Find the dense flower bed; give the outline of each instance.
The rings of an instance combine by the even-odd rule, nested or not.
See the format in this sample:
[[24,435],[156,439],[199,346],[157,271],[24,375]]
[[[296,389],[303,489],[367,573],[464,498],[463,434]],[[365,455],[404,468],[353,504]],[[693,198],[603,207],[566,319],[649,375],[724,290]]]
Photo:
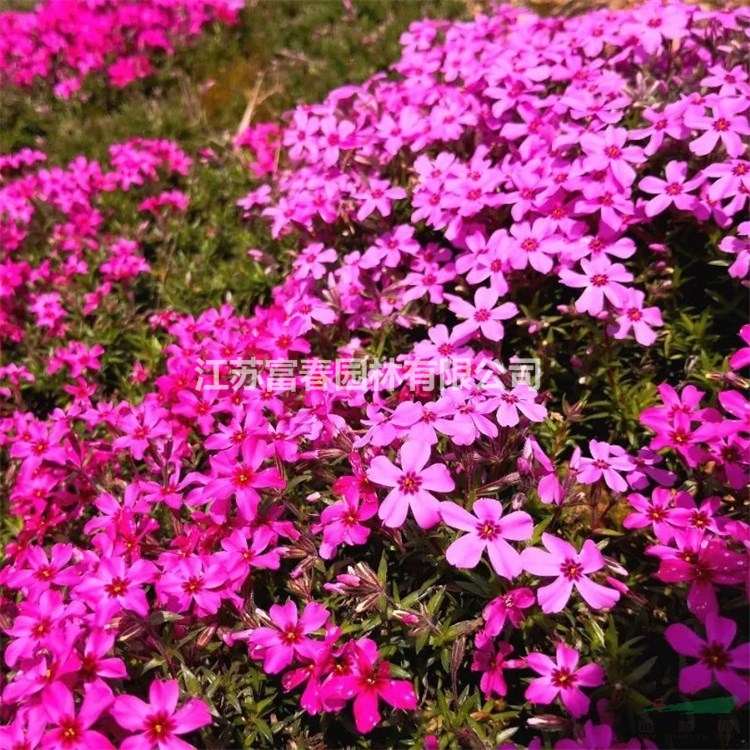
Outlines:
[[[156,255],[169,252],[169,221],[189,210],[183,182],[198,170],[218,169],[211,151],[195,162],[174,143],[137,139],[112,147],[108,165],[80,158],[63,168],[43,166],[44,153],[20,152],[0,159],[0,230],[5,238],[0,266],[0,337],[11,356],[0,372],[9,408],[0,419],[10,510],[18,525],[0,573],[0,619],[6,671],[0,682],[0,747],[179,748],[188,740],[207,746],[369,746],[589,748],[691,746],[642,712],[654,702],[729,695],[740,708],[750,700],[747,597],[750,526],[746,521],[750,414],[743,371],[750,362],[750,326],[739,326],[750,261],[747,53],[750,11],[708,11],[676,2],[651,2],[633,10],[547,20],[508,5],[466,23],[424,22],[411,26],[392,72],[335,91],[321,104],[297,107],[283,123],[254,126],[234,144],[259,183],[237,203],[246,220],[268,227],[278,257],[251,248],[247,262],[287,268],[265,305],[179,313],[134,290],[152,271],[143,243]],[[129,362],[141,397],[126,399],[97,375],[104,349],[96,340],[101,318],[122,309],[148,317],[161,355],[155,372]],[[711,297],[714,352],[685,351],[697,290]],[[37,380],[59,383],[60,401],[30,398]],[[136,204],[120,216],[116,199]]]
[[204,26],[212,20],[232,23],[243,4],[242,0],[44,0],[34,10],[26,12],[7,12],[0,14],[0,85],[32,86],[42,80],[52,85],[56,96],[67,99],[75,94],[89,75],[104,72],[111,86],[122,87],[153,72],[152,58],[156,55],[173,54],[176,45],[183,45],[199,34]]

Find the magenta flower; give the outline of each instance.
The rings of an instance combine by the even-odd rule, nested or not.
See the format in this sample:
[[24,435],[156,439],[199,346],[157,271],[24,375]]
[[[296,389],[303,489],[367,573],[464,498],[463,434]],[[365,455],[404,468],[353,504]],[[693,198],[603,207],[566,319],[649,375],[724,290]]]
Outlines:
[[101,680],[86,685],[83,702],[76,714],[73,693],[61,682],[56,682],[50,685],[45,695],[44,708],[52,728],[48,728],[42,740],[43,747],[52,750],[114,750],[112,743],[101,733],[91,729],[103,712],[112,704],[114,697],[110,688]]
[[376,643],[367,638],[357,640],[353,670],[351,674],[334,677],[324,686],[324,701],[339,703],[354,698],[353,709],[357,730],[363,734],[368,732],[378,724],[381,718],[378,707],[379,698],[397,709],[412,710],[417,709],[417,698],[411,683],[405,680],[396,680],[391,677],[391,664],[379,660]]
[[176,680],[160,681],[156,680],[151,683],[149,690],[149,704],[131,695],[122,695],[117,697],[110,711],[111,714],[121,727],[137,734],[127,738],[119,746],[121,750],[187,750],[193,746],[180,739],[177,735],[187,734],[212,722],[206,703],[199,699],[191,699],[178,710],[179,686]]
[[154,564],[145,560],[137,560],[129,566],[122,557],[108,557],[101,560],[96,571],[84,577],[83,581],[74,588],[76,594],[93,607],[107,606],[113,614],[121,609],[130,610],[144,618],[148,613],[148,604],[143,585],[154,581],[158,572]]
[[561,282],[566,286],[585,289],[575,303],[575,307],[578,312],[586,312],[595,316],[602,312],[605,298],[616,307],[622,307],[626,298],[627,288],[620,283],[632,281],[633,277],[621,263],[611,263],[605,255],[599,255],[589,259],[584,258],[579,261],[584,274],[577,273],[565,268],[561,270],[559,274]]
[[465,321],[456,326],[455,331],[458,336],[469,335],[479,329],[484,337],[492,341],[500,341],[504,335],[504,328],[501,321],[512,318],[518,314],[518,309],[514,303],[507,302],[495,307],[500,295],[490,288],[482,287],[475,292],[473,305],[457,296],[449,294],[445,297],[450,301],[449,309]]
[[164,573],[156,585],[159,598],[167,609],[173,612],[186,612],[193,603],[196,615],[215,614],[221,605],[222,596],[221,592],[227,580],[227,570],[214,556],[194,554],[179,560],[172,566],[166,568]]
[[594,542],[586,539],[579,553],[570,543],[545,532],[542,536],[542,542],[548,552],[533,547],[525,548],[521,554],[522,567],[531,574],[541,577],[555,577],[556,581],[540,588],[536,595],[544,613],[555,613],[563,610],[575,588],[586,602],[594,609],[610,609],[619,599],[620,595],[619,591],[594,582],[588,576],[605,567],[603,556]]
[[503,389],[500,395],[489,401],[493,408],[497,406],[496,418],[499,425],[505,427],[512,427],[518,425],[522,415],[532,422],[543,422],[547,415],[547,408],[542,404],[535,403],[538,393],[525,383],[520,383],[509,390]]
[[329,614],[321,605],[313,602],[307,604],[301,616],[298,616],[297,606],[292,600],[283,605],[273,604],[269,610],[270,626],[257,628],[233,634],[231,640],[247,640],[250,654],[254,658],[262,658],[264,672],[271,674],[278,673],[291,664],[297,654],[311,658],[318,644],[307,636],[323,627],[328,620]]
[[717,682],[735,698],[740,706],[750,701],[750,682],[747,674],[738,675],[737,670],[747,672],[750,668],[750,643],[745,643],[731,648],[737,629],[736,622],[713,613],[707,616],[705,621],[706,639],[702,639],[684,624],[673,624],[666,629],[665,636],[671,647],[679,654],[698,659],[698,662],[682,669],[679,676],[679,688],[681,692],[691,694],[707,689],[712,683]]
[[587,664],[577,669],[580,655],[578,651],[559,642],[556,649],[556,661],[543,654],[535,652],[529,653],[525,659],[526,665],[542,676],[533,680],[526,689],[525,698],[532,703],[547,704],[552,703],[559,694],[563,704],[576,719],[589,711],[590,699],[581,691],[579,687],[596,687],[603,684],[605,675],[602,667],[596,664]]
[[472,508],[473,515],[454,502],[441,502],[440,513],[443,520],[449,527],[468,532],[449,546],[446,552],[446,558],[449,563],[460,568],[474,568],[478,564],[482,554],[486,550],[493,568],[497,574],[511,580],[522,573],[520,554],[505,540],[520,541],[528,540],[533,535],[533,521],[530,515],[521,511],[515,511],[503,517],[503,505],[495,500],[482,498],[475,501]]
[[584,484],[593,484],[603,478],[608,487],[617,492],[624,492],[627,488],[627,481],[617,472],[631,472],[636,466],[623,448],[601,441],[591,440],[589,446],[592,458],[581,458],[579,464],[578,481]]
[[373,459],[367,472],[368,479],[375,484],[393,488],[381,503],[378,514],[385,526],[397,529],[403,525],[410,507],[420,528],[429,528],[440,521],[440,503],[430,492],[450,492],[455,488],[455,484],[446,466],[442,464],[426,465],[430,458],[431,448],[428,444],[410,441],[402,445],[398,455],[401,468],[397,467],[386,456],[378,456]]
[[655,306],[644,308],[645,294],[639,290],[629,288],[618,310],[618,316],[615,321],[619,327],[613,332],[613,337],[618,340],[627,337],[632,330],[634,337],[638,343],[644,346],[650,346],[657,339],[657,334],[652,328],[663,326],[663,320],[659,308]]
[[651,527],[658,541],[662,544],[668,544],[674,536],[675,528],[679,525],[672,494],[669,490],[662,488],[655,488],[652,493],[651,498],[647,498],[640,494],[636,493],[628,495],[628,501],[634,510],[623,520],[623,527],[627,529],[637,529]]
[[643,191],[657,196],[646,202],[645,211],[647,216],[652,217],[661,213],[671,205],[683,211],[693,211],[698,203],[698,198],[689,194],[703,183],[703,177],[696,177],[687,181],[687,174],[688,166],[686,162],[679,161],[672,161],[667,164],[665,171],[666,181],[653,176],[648,176],[641,180],[638,187]]
[[746,144],[740,136],[750,136],[750,125],[746,117],[741,115],[750,105],[746,97],[730,98],[716,98],[711,107],[713,111],[710,116],[689,112],[685,116],[685,124],[694,130],[704,131],[702,135],[690,142],[690,151],[695,154],[701,156],[708,154],[714,150],[719,140],[724,146],[728,155],[734,158],[742,156],[746,148]]
[[584,168],[589,171],[610,170],[620,186],[627,189],[635,180],[636,174],[631,164],[639,164],[645,161],[643,150],[639,147],[625,145],[628,138],[628,131],[624,128],[609,127],[601,133],[584,133],[580,139],[581,147],[586,155],[584,159]]
[[500,634],[505,626],[506,620],[510,622],[514,628],[518,628],[525,618],[522,610],[531,607],[536,601],[533,591],[529,588],[519,588],[507,592],[489,602],[485,607],[482,614],[486,624],[484,630],[486,634],[493,637]]
[[480,687],[486,696],[496,695],[503,696],[507,695],[507,686],[504,675],[504,670],[510,668],[517,668],[524,663],[520,660],[506,658],[513,652],[513,647],[506,642],[499,642],[496,647],[493,640],[486,632],[480,631],[476,636],[471,668],[472,671],[479,671],[483,673],[480,682]]

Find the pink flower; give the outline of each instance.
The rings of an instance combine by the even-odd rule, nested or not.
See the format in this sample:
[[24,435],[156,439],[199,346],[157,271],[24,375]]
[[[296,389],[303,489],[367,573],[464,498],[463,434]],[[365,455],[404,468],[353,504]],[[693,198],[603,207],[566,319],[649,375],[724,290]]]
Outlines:
[[628,501],[634,510],[623,520],[623,527],[627,529],[638,529],[651,526],[656,537],[661,544],[668,544],[675,534],[675,529],[678,525],[676,512],[671,491],[661,488],[655,488],[652,493],[651,498],[647,498],[640,494],[636,493],[628,495]]
[[278,673],[291,664],[296,654],[309,657],[314,654],[317,644],[307,636],[323,627],[329,618],[329,612],[318,603],[312,602],[307,604],[301,616],[298,616],[297,606],[292,600],[283,605],[273,604],[269,611],[271,626],[257,628],[233,634],[231,640],[247,640],[251,657],[262,658],[264,672],[271,674]]
[[538,600],[544,613],[555,613],[563,610],[575,588],[586,602],[594,609],[609,609],[619,600],[620,594],[617,590],[606,587],[593,581],[588,576],[605,567],[603,556],[593,541],[587,539],[578,553],[571,544],[545,532],[542,536],[542,542],[548,552],[533,547],[525,548],[521,554],[523,568],[534,575],[541,577],[555,577],[556,581],[540,588],[537,593]]
[[677,208],[684,211],[693,211],[698,203],[698,199],[689,193],[701,185],[704,177],[696,177],[690,180],[686,180],[688,167],[687,162],[673,161],[667,164],[665,171],[666,181],[653,176],[648,176],[641,180],[638,187],[643,191],[657,196],[646,203],[645,212],[647,216],[652,217],[661,213],[673,204]]
[[487,698],[493,694],[503,696],[507,695],[507,687],[504,675],[504,669],[511,668],[516,668],[524,664],[520,661],[506,658],[513,652],[513,647],[505,642],[499,642],[496,647],[492,638],[485,632],[478,632],[475,641],[475,651],[473,652],[471,670],[483,672],[480,682],[480,687]]
[[83,702],[76,715],[73,694],[61,681],[53,683],[45,694],[44,709],[53,728],[47,730],[42,741],[43,747],[52,750],[114,750],[112,743],[101,733],[91,729],[103,712],[112,704],[114,697],[110,688],[101,680],[86,685]]
[[160,681],[156,680],[151,683],[149,690],[149,704],[131,695],[122,695],[117,697],[110,712],[120,726],[132,732],[139,733],[125,739],[119,746],[121,750],[187,750],[190,746],[176,735],[186,734],[211,723],[211,717],[205,703],[199,699],[190,700],[178,710],[179,686],[176,680]]
[[525,659],[526,665],[542,676],[532,680],[525,693],[525,698],[532,703],[549,704],[559,695],[563,704],[576,719],[589,711],[590,699],[581,691],[579,687],[596,687],[603,684],[605,675],[602,667],[596,664],[590,664],[577,668],[580,656],[578,651],[559,642],[556,649],[556,661],[543,654],[535,652],[528,654]]
[[709,687],[713,682],[717,682],[735,698],[740,706],[750,701],[750,684],[747,674],[739,675],[736,670],[747,671],[750,667],[750,643],[746,643],[730,648],[737,632],[737,623],[730,619],[721,617],[716,613],[710,613],[705,620],[706,639],[704,640],[683,624],[672,624],[665,630],[665,637],[673,649],[680,654],[698,659],[698,662],[682,669],[679,676],[679,690],[684,693],[696,693]]
[[417,698],[411,683],[405,680],[396,680],[391,677],[391,665],[384,661],[380,661],[376,644],[367,637],[357,641],[352,674],[332,678],[324,687],[324,700],[339,702],[354,697],[353,709],[357,730],[363,734],[370,731],[381,721],[377,702],[380,698],[395,708],[405,710],[415,710],[417,706]]
[[711,107],[713,111],[710,116],[689,112],[685,115],[685,124],[694,130],[700,130],[704,133],[690,143],[690,151],[695,154],[701,156],[708,154],[714,150],[719,139],[724,146],[728,155],[734,158],[742,156],[746,149],[746,145],[740,136],[750,136],[750,126],[746,117],[741,115],[750,105],[746,97],[726,98],[716,98]]
[[158,571],[154,564],[145,560],[137,560],[129,566],[122,557],[108,557],[101,560],[96,571],[88,575],[74,589],[77,595],[92,607],[110,607],[113,614],[121,609],[130,610],[144,618],[148,613],[148,604],[142,586],[155,580]]
[[503,517],[503,505],[495,500],[482,498],[475,501],[472,508],[473,515],[455,503],[443,501],[440,505],[440,513],[443,520],[449,527],[468,532],[449,546],[446,552],[446,558],[450,564],[460,568],[474,568],[478,564],[483,552],[487,551],[492,567],[497,574],[511,580],[522,573],[520,554],[505,540],[520,541],[528,540],[533,535],[533,521],[530,515],[521,511],[515,511]]
[[511,302],[507,302],[495,307],[499,297],[498,293],[489,288],[481,287],[475,292],[473,305],[457,296],[449,294],[445,297],[450,301],[449,309],[465,321],[456,326],[455,331],[458,336],[470,334],[478,330],[490,341],[500,341],[504,335],[504,327],[500,321],[509,319],[517,315],[519,311],[515,304]]
[[600,441],[593,440],[589,441],[589,449],[593,458],[581,458],[579,464],[578,481],[584,484],[592,484],[603,478],[608,487],[617,492],[623,492],[627,490],[627,481],[617,472],[628,472],[634,469],[635,465],[623,448]]
[[215,614],[221,605],[222,597],[221,591],[227,581],[227,571],[221,563],[209,555],[194,554],[175,562],[173,566],[165,567],[165,571],[156,585],[159,598],[167,609],[173,612],[186,612],[194,602],[196,615]]
[[407,193],[402,187],[393,187],[386,180],[370,179],[364,188],[353,194],[353,197],[361,202],[356,215],[357,221],[362,222],[376,210],[383,217],[390,217],[392,201],[407,198]]
[[531,607],[536,601],[533,591],[529,588],[520,588],[509,591],[502,595],[497,597],[485,606],[482,615],[486,623],[484,630],[489,636],[495,636],[501,633],[508,619],[514,628],[518,628],[525,618],[522,610]]
[[440,503],[430,492],[451,492],[456,486],[446,466],[442,464],[426,465],[430,457],[431,449],[429,445],[413,441],[408,441],[402,445],[398,455],[401,468],[397,467],[386,456],[378,456],[373,459],[367,472],[368,479],[375,484],[393,488],[381,503],[378,514],[385,525],[392,528],[402,527],[410,507],[420,528],[429,528],[440,521]]
[[636,173],[631,164],[640,164],[646,160],[642,149],[635,146],[626,146],[628,131],[624,128],[609,127],[601,133],[584,133],[579,140],[583,150],[586,155],[584,159],[584,168],[589,171],[596,171],[609,169],[616,180],[624,188],[628,187],[635,181]]
[[576,288],[586,288],[575,303],[575,307],[578,312],[587,312],[592,315],[597,315],[602,312],[605,298],[617,307],[622,307],[626,297],[627,289],[619,282],[628,282],[633,280],[633,276],[625,268],[622,264],[616,263],[612,264],[605,255],[593,257],[589,259],[584,258],[579,261],[584,274],[580,274],[564,268],[559,273],[560,279],[564,285]]
[[524,383],[520,383],[508,391],[504,389],[501,394],[488,402],[497,407],[496,418],[499,425],[505,427],[512,427],[518,424],[522,415],[532,422],[543,422],[547,415],[547,410],[544,405],[536,403],[537,392]]
[[657,334],[652,328],[663,326],[663,320],[659,308],[654,306],[646,308],[643,307],[645,296],[643,292],[633,289],[628,289],[619,307],[616,322],[619,327],[612,333],[615,339],[623,339],[632,331],[637,342],[644,346],[650,346],[657,339]]

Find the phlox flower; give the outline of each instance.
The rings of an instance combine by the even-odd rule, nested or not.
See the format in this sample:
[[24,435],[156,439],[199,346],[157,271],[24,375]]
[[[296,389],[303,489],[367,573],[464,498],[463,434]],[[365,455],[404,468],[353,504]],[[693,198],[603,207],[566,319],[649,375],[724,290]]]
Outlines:
[[503,506],[499,501],[481,497],[473,503],[472,514],[454,502],[441,502],[440,507],[440,514],[444,522],[452,528],[467,532],[449,546],[446,552],[446,558],[450,564],[460,568],[475,568],[486,549],[492,567],[497,574],[511,580],[522,572],[520,554],[505,540],[518,541],[528,540],[533,535],[533,521],[530,515],[522,511],[515,511],[503,516]]
[[157,582],[156,587],[159,598],[167,609],[174,612],[186,612],[194,602],[196,615],[216,613],[221,605],[222,595],[221,591],[224,587],[227,579],[227,571],[219,560],[209,555],[199,555],[195,554],[177,561],[165,569],[163,574]]
[[582,457],[579,462],[578,481],[584,484],[592,484],[603,478],[609,488],[617,492],[623,492],[627,490],[627,481],[618,473],[632,471],[635,467],[632,460],[621,446],[612,445],[602,441],[590,440],[589,447],[592,458]]
[[698,199],[689,193],[702,184],[704,178],[700,176],[687,180],[688,166],[686,162],[679,161],[672,161],[667,164],[665,171],[665,180],[652,176],[647,176],[640,181],[639,187],[642,191],[657,196],[647,201],[645,208],[645,214],[650,217],[656,216],[666,210],[670,205],[674,205],[677,209],[685,211],[692,211],[697,207]]
[[703,131],[700,136],[690,142],[690,151],[695,154],[701,156],[711,153],[716,147],[717,143],[721,141],[728,155],[734,158],[742,156],[746,149],[746,141],[741,136],[750,136],[750,125],[746,117],[741,114],[750,107],[750,102],[744,97],[731,98],[730,97],[715,99],[711,107],[712,111],[711,115],[688,112],[685,116],[685,124],[694,130]]
[[328,611],[316,602],[308,603],[302,613],[298,615],[297,607],[292,600],[283,605],[273,604],[269,610],[270,625],[236,633],[231,636],[231,641],[247,640],[250,656],[263,660],[263,670],[269,674],[278,673],[291,664],[297,654],[307,658],[312,658],[319,644],[306,636],[322,628],[330,617]]
[[101,733],[91,729],[103,712],[107,710],[114,700],[113,692],[102,680],[86,685],[83,701],[76,713],[73,694],[61,681],[51,685],[45,697],[44,708],[50,724],[42,740],[43,747],[53,750],[114,750],[114,745]]
[[371,462],[367,472],[368,479],[375,484],[393,488],[381,503],[378,514],[385,525],[394,528],[402,526],[410,508],[420,528],[429,528],[440,521],[440,503],[430,492],[450,492],[455,488],[455,484],[446,466],[442,464],[426,465],[430,458],[431,450],[429,445],[410,440],[401,446],[398,455],[400,468],[395,465],[385,456],[377,456]]
[[583,150],[586,155],[584,159],[584,168],[589,171],[610,170],[617,181],[622,187],[629,187],[635,180],[636,174],[631,164],[640,164],[646,160],[642,149],[636,146],[626,146],[628,131],[624,128],[609,127],[601,133],[584,133],[581,137],[580,142]]
[[411,683],[405,680],[396,680],[391,677],[391,664],[380,660],[375,642],[367,638],[357,640],[352,672],[351,674],[334,677],[324,685],[324,701],[338,703],[354,698],[353,711],[357,730],[363,734],[372,730],[381,720],[378,703],[381,699],[393,707],[402,710],[415,710],[417,706],[417,698]]
[[709,613],[718,612],[718,602],[716,588],[717,584],[736,585],[743,581],[748,569],[747,557],[728,549],[725,542],[718,538],[712,538],[704,528],[676,529],[671,546],[654,545],[646,549],[647,553],[656,555],[661,561],[655,577],[666,583],[689,583],[687,602],[690,611],[703,622]]
[[538,589],[537,597],[544,613],[555,613],[563,610],[575,588],[586,602],[594,609],[609,609],[619,600],[620,594],[617,590],[606,587],[591,580],[589,576],[605,567],[604,558],[593,540],[586,540],[579,552],[568,542],[547,533],[542,533],[542,542],[547,552],[535,547],[527,547],[521,554],[521,560],[524,570],[539,577],[556,577],[555,581]]
[[323,539],[320,545],[320,555],[325,560],[332,559],[336,552],[337,547],[342,544],[353,545],[365,544],[370,534],[370,529],[363,523],[375,515],[378,509],[377,502],[362,502],[357,498],[349,499],[345,498],[324,509],[320,517],[320,524],[315,525],[310,529],[314,533],[323,532]]
[[476,290],[473,304],[469,303],[455,295],[448,294],[445,298],[449,300],[449,309],[464,321],[455,327],[456,334],[460,336],[473,333],[478,330],[490,341],[500,341],[504,335],[504,328],[501,321],[512,318],[519,313],[517,306],[512,301],[496,306],[499,296],[497,292],[489,288],[482,287]]
[[143,586],[156,580],[158,570],[152,562],[140,559],[128,565],[122,557],[103,557],[96,570],[86,575],[73,591],[92,608],[105,606],[110,608],[113,614],[122,609],[130,610],[143,617],[147,616],[149,607]]
[[512,427],[518,424],[522,416],[533,422],[543,422],[547,415],[547,408],[542,404],[536,404],[537,392],[525,383],[520,383],[509,390],[502,388],[500,394],[489,400],[493,407],[497,407],[496,418],[499,425],[503,427]]
[[[717,612],[706,616],[705,625],[706,636],[704,640],[685,625],[680,623],[670,625],[665,632],[665,637],[673,649],[678,653],[698,660],[696,663],[683,668],[679,676],[679,688],[681,692],[690,694],[705,690],[715,681],[734,697],[740,706],[750,701],[750,677],[746,673],[750,668],[750,642],[731,647],[737,633],[737,625],[735,621],[719,616]],[[738,669],[745,673],[739,674]]]
[[481,671],[480,687],[485,696],[489,697],[493,695],[505,696],[507,692],[507,686],[504,675],[504,670],[510,668],[517,668],[523,665],[523,661],[507,658],[513,651],[513,647],[508,642],[502,642],[495,644],[493,638],[481,630],[477,635],[475,641],[475,649],[472,655],[471,671]]
[[580,687],[597,687],[603,684],[605,675],[602,667],[596,664],[588,664],[578,668],[580,655],[578,651],[559,642],[556,649],[556,660],[552,660],[549,656],[535,652],[529,653],[525,658],[526,664],[541,676],[533,680],[526,689],[525,698],[532,703],[550,704],[559,696],[563,704],[576,719],[589,711],[590,699],[581,691]]
[[637,493],[630,494],[627,499],[633,510],[623,521],[623,527],[627,529],[638,529],[650,526],[658,541],[662,544],[668,544],[674,536],[677,525],[676,509],[672,491],[662,488],[655,488],[649,498]]
[[612,263],[604,256],[581,259],[580,263],[583,273],[578,273],[565,268],[561,269],[559,276],[562,283],[566,286],[585,289],[575,303],[575,307],[578,312],[586,312],[595,316],[603,311],[605,298],[616,307],[622,307],[626,299],[627,289],[621,282],[633,281],[633,277],[622,264]]
[[364,188],[353,194],[354,198],[361,202],[356,215],[357,221],[363,221],[376,211],[383,217],[388,217],[391,213],[391,205],[393,201],[406,198],[407,194],[404,188],[391,186],[386,180],[370,179]]
[[525,618],[522,610],[530,607],[537,601],[533,592],[530,588],[517,588],[509,591],[495,598],[485,606],[482,615],[485,622],[484,632],[491,637],[501,634],[507,620],[514,628],[518,628]]
[[631,331],[634,337],[638,343],[644,346],[650,346],[657,339],[657,334],[652,328],[663,326],[663,320],[659,308],[655,306],[644,308],[645,294],[639,290],[633,289],[627,289],[626,293],[618,310],[618,315],[615,322],[618,326],[612,334],[615,339],[625,339]]
[[160,681],[154,679],[149,688],[149,704],[131,695],[119,695],[109,711],[120,726],[136,734],[128,737],[118,745],[121,750],[187,750],[193,746],[180,739],[178,735],[187,734],[211,723],[211,717],[205,703],[199,699],[191,699],[178,709],[179,685],[176,680]]

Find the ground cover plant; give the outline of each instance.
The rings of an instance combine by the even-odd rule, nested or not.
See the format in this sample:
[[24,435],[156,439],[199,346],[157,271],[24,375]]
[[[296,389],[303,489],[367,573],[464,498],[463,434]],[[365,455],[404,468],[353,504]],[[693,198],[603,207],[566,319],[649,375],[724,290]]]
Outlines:
[[[750,270],[748,8],[711,10],[675,1],[543,18],[521,7],[313,5],[213,2],[81,2],[81,13],[120,23],[113,34],[71,34],[70,4],[49,0],[31,11],[1,15],[0,73],[7,95],[0,173],[0,363],[3,543],[0,571],[0,749],[13,748],[560,748],[735,747],[747,741],[750,657],[748,638],[748,476],[750,327],[747,323],[747,278]],[[251,29],[282,14],[296,27],[328,31],[260,73],[237,72],[258,41]],[[377,48],[372,71],[343,64],[357,40]],[[410,23],[387,69],[387,39],[427,10],[438,17]],[[659,706],[702,700],[685,713],[663,714]]]

